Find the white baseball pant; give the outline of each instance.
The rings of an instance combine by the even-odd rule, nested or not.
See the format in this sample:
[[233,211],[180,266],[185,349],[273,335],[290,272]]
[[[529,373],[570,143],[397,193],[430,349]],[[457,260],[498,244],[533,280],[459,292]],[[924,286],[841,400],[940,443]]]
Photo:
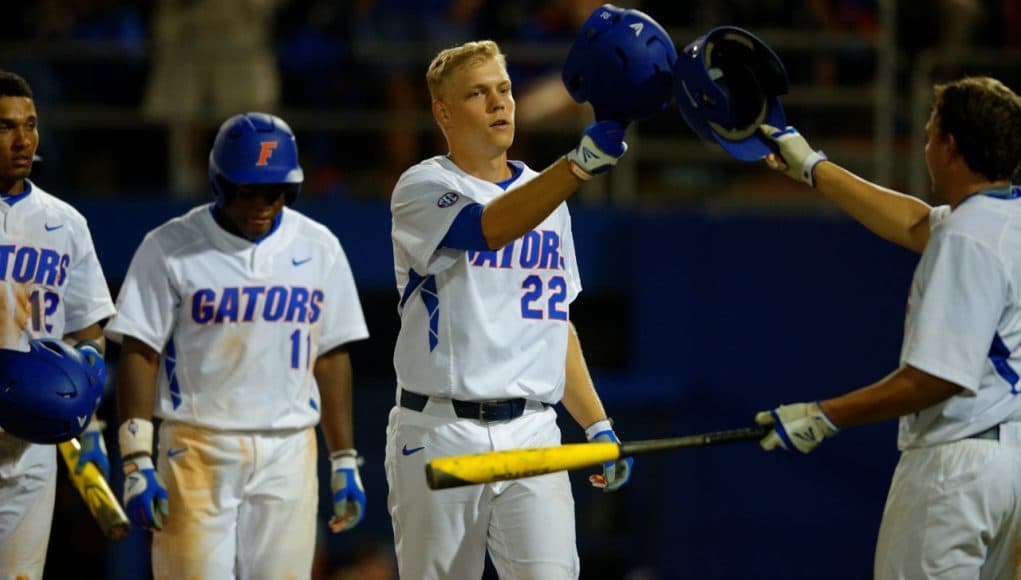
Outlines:
[[0,580],[38,580],[42,578],[53,515],[57,468],[55,446],[31,444],[17,439],[9,435],[0,433],[3,460],[0,464]]
[[896,468],[884,511],[878,539],[874,570],[876,580],[1002,580],[1021,579],[1021,563],[1018,552],[1021,539],[1021,422],[1001,424],[999,440],[971,438],[944,444],[904,451]]
[[388,505],[392,518],[399,571],[402,578],[471,580],[483,576],[486,548],[501,578],[542,580],[575,579],[580,575],[575,535],[574,502],[567,473],[563,472],[529,478],[436,491],[427,488],[424,472],[425,462],[436,457],[511,449],[560,445],[561,439],[554,409],[531,403],[522,416],[512,420],[486,423],[456,417],[450,404],[432,399],[421,413],[397,406],[391,410],[387,431],[386,470],[389,487]]
[[153,573],[157,580],[175,580],[183,578],[222,579],[298,579],[310,577],[314,552],[318,495],[316,436],[313,428],[294,431],[220,432],[168,421],[160,426],[158,471],[167,487],[169,515],[162,530],[153,534]]

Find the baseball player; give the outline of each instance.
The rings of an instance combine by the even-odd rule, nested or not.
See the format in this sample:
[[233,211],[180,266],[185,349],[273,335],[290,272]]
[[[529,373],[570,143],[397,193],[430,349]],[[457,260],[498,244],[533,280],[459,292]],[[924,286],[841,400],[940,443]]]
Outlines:
[[[542,579],[577,578],[579,573],[572,493],[565,473],[435,492],[427,489],[422,467],[431,458],[475,452],[559,445],[561,437],[552,405],[561,401],[590,439],[617,440],[592,383],[569,314],[569,305],[581,290],[566,200],[584,180],[610,169],[625,152],[624,127],[610,120],[587,128],[579,146],[540,174],[506,155],[514,137],[515,105],[503,55],[493,41],[480,41],[444,50],[434,58],[427,72],[433,115],[448,141],[449,153],[420,162],[402,175],[392,195],[392,235],[401,324],[394,357],[397,379],[396,405],[390,413],[387,434],[386,469],[399,572],[403,578],[480,578],[487,549],[501,577]],[[594,483],[612,492],[630,477],[631,459],[609,463]]]
[[[315,426],[321,420],[333,470],[334,532],[354,527],[363,517],[365,497],[359,475],[351,425],[351,365],[345,344],[368,336],[350,267],[338,240],[324,226],[289,208],[304,181],[293,133],[284,121],[272,115],[252,113],[231,117],[221,126],[210,154],[209,171],[216,202],[195,208],[149,232],[136,252],[119,295],[119,312],[106,328],[111,339],[124,341],[119,372],[120,445],[126,477],[123,501],[132,523],[156,531],[153,540],[153,568],[156,579],[201,578],[309,578],[314,550],[318,491]],[[162,419],[155,465],[153,458],[153,415]]]
[[782,448],[808,452],[843,427],[900,417],[898,444],[902,454],[893,478],[880,529],[874,568],[876,579],[1001,579],[1021,577],[1017,548],[1021,535],[1021,405],[1019,377],[1021,366],[1021,189],[1009,183],[1021,157],[1021,98],[996,80],[979,76],[936,86],[934,103],[926,128],[925,157],[932,181],[932,193],[950,204],[932,208],[920,200],[871,184],[827,160],[793,128],[762,127],[780,154],[769,159],[772,166],[814,187],[879,236],[922,254],[910,290],[900,367],[880,381],[842,396],[817,402],[786,405],[757,414],[756,421],[774,428],[762,441],[764,449]]
[[[0,70],[0,278],[0,347],[28,352],[30,339],[45,337],[61,338],[79,348],[101,377],[105,378],[102,356],[105,344],[100,323],[115,312],[85,218],[68,204],[47,193],[28,179],[38,143],[38,119],[31,89],[23,77]],[[36,445],[0,431],[0,578],[37,579],[42,577],[53,512],[56,477],[56,451],[53,445]],[[91,462],[106,473],[109,467],[98,421],[90,421],[87,431],[80,436],[83,450],[78,469]]]

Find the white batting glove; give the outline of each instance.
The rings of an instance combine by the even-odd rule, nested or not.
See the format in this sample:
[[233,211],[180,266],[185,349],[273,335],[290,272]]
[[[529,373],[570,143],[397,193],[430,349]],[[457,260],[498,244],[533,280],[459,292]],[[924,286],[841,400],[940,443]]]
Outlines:
[[[621,488],[630,480],[634,458],[626,457],[614,461],[604,462],[603,467],[603,473],[589,476],[589,480],[593,487],[600,488],[607,492],[612,492]],[[589,442],[604,442],[621,443],[612,428],[612,422],[608,419],[603,419],[586,428],[586,436]]]
[[124,461],[124,470],[125,476],[123,503],[128,516],[132,523],[142,528],[152,530],[161,530],[168,513],[168,496],[165,485],[155,469],[150,456],[142,455]]
[[771,169],[782,171],[791,178],[814,187],[814,169],[819,162],[828,158],[821,150],[813,150],[802,135],[791,125],[782,130],[764,123],[760,128],[761,133],[773,143],[779,152],[767,155],[766,162]]
[[333,533],[349,530],[361,522],[364,517],[366,498],[359,474],[357,452],[352,449],[337,451],[331,454],[331,486],[333,493],[334,514],[329,523],[330,528]]
[[571,170],[579,179],[587,181],[593,176],[607,171],[614,166],[627,150],[627,145],[623,140],[627,128],[616,121],[601,121],[589,125],[585,130],[581,140],[577,147],[565,155]]
[[760,442],[760,446],[767,451],[771,451],[779,447],[785,450],[795,449],[806,454],[815,449],[824,439],[834,436],[840,430],[827,416],[818,403],[799,403],[788,405],[782,405],[770,411],[763,411],[756,414],[755,418],[756,424],[774,427]]

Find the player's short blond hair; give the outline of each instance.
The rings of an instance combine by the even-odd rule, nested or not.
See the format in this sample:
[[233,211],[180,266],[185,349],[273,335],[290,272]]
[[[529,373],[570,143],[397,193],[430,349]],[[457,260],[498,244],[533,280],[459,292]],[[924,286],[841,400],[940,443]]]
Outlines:
[[496,59],[502,67],[506,68],[506,60],[497,43],[491,40],[484,40],[480,41],[471,41],[455,47],[444,49],[433,59],[427,71],[426,78],[432,101],[440,98],[444,84],[456,70],[469,65],[478,65],[490,59]]

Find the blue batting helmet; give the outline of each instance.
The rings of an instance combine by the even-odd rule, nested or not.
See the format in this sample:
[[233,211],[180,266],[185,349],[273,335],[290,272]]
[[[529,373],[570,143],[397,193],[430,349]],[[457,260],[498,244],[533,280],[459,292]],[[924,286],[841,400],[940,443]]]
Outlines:
[[604,4],[590,16],[579,31],[564,64],[561,78],[575,102],[591,102],[597,120],[614,120],[624,123],[648,117],[666,108],[671,95],[673,68],[677,58],[677,52],[668,34],[656,21],[643,12]]
[[0,427],[17,437],[34,443],[51,444],[68,440],[81,434],[99,405],[103,392],[103,386],[88,362],[78,350],[55,338],[32,339],[28,352],[0,348]]
[[303,172],[298,160],[298,152],[295,137],[289,126],[279,117],[263,113],[248,113],[232,117],[222,124],[216,136],[209,158],[209,174],[217,204],[222,206],[232,186],[251,184],[283,184],[288,203],[293,202],[300,190],[303,179]]
[[787,74],[780,58],[764,42],[748,31],[731,25],[713,29],[684,48],[674,70],[674,92],[677,105],[687,124],[703,139],[717,142],[735,158],[745,161],[760,160],[772,151],[767,140],[759,134],[759,125],[766,123],[781,128],[786,127],[786,117],[777,95],[787,93],[789,85]]

